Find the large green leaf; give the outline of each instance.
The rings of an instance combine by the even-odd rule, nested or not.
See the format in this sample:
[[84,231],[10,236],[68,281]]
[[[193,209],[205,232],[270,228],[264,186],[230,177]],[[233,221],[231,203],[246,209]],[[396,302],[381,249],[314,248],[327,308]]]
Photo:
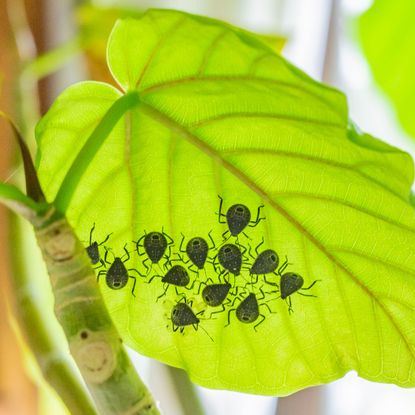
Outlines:
[[379,85],[387,94],[395,108],[402,125],[408,133],[415,137],[415,124],[413,113],[415,90],[415,80],[414,76],[415,66],[415,27],[413,23],[415,12],[415,2],[411,0],[374,0],[372,7],[359,19],[359,28],[362,45],[375,79]]
[[[143,236],[144,231],[163,230],[175,239],[177,251],[181,237],[205,236],[210,230],[218,247],[227,225],[217,223],[218,195],[223,197],[225,210],[234,203],[245,203],[254,214],[261,203],[266,219],[248,230],[251,242],[241,235],[240,243],[254,247],[265,237],[263,248],[275,248],[282,260],[286,254],[290,263],[288,270],[302,274],[307,286],[319,279],[310,291],[316,298],[292,294],[293,312],[290,316],[286,303],[275,294],[265,294],[273,315],[261,304],[265,321],[257,327],[239,322],[232,312],[230,326],[226,327],[227,311],[201,320],[200,325],[214,339],[213,343],[204,331],[186,327],[183,335],[172,331],[170,312],[177,297],[173,290],[156,302],[163,290],[159,277],[148,284],[139,277],[135,299],[131,293],[132,281],[121,291],[107,289],[104,278],[99,281],[110,311],[126,343],[143,354],[186,369],[193,380],[201,385],[256,393],[284,395],[307,386],[328,382],[355,368],[364,378],[414,387],[415,327],[415,213],[408,200],[413,179],[413,163],[407,154],[359,131],[348,122],[346,101],[342,93],[312,80],[253,37],[224,23],[175,11],[151,10],[140,19],[118,21],[107,45],[109,66],[122,91],[101,83],[87,82],[71,86],[57,100],[37,127],[39,174],[49,201],[58,196],[57,205],[66,212],[79,235],[86,241],[94,221],[98,242],[113,231],[108,244],[120,256],[124,245]],[[96,139],[124,92],[137,92],[140,102],[121,119],[85,168],[74,193],[58,192],[64,178],[86,140],[105,115],[105,121],[92,136]],[[196,288],[185,292],[198,312],[205,308]],[[132,252],[128,266],[144,271],[139,257]],[[261,279],[253,291],[272,291]],[[214,270],[209,264],[207,274],[215,279]],[[237,285],[244,286],[245,270]]]

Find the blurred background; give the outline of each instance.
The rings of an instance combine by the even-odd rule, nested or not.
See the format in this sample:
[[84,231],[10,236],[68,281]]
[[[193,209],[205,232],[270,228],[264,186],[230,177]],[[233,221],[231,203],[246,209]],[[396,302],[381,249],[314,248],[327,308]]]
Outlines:
[[[343,90],[347,96],[350,109],[350,117],[364,130],[415,155],[415,118],[413,114],[415,59],[415,2],[411,0],[182,0],[90,0],[0,0],[0,108],[16,120],[31,147],[35,151],[33,130],[37,121],[63,89],[74,82],[86,79],[112,81],[105,65],[105,48],[107,37],[116,18],[131,15],[139,15],[149,7],[174,8],[221,19],[267,36],[272,44],[289,60],[313,77]],[[264,397],[192,387],[184,373],[130,352],[139,371],[167,415],[235,414],[282,415],[352,415],[415,414],[415,391],[390,385],[370,383],[359,378],[354,372],[329,385],[309,389],[285,398]],[[66,410],[54,393],[42,380],[39,370],[19,331],[17,322],[22,316],[16,304],[22,289],[27,290],[44,315],[56,340],[56,347],[64,354],[66,350],[62,334],[52,319],[52,301],[41,262],[29,228],[12,217],[0,205],[0,415],[7,414],[67,414]],[[0,122],[0,180],[15,183],[21,174],[21,168],[14,167],[15,151],[7,124]],[[24,241],[18,238],[22,233],[26,235]],[[30,279],[22,277],[30,272]]]

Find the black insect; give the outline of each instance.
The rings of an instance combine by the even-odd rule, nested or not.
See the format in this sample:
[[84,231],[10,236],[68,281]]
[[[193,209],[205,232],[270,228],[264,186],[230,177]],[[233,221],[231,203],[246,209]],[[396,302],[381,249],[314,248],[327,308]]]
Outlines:
[[[157,301],[166,294],[170,286],[174,286],[177,296],[179,293],[176,287],[185,287],[188,289],[192,289],[194,285],[194,281],[191,287],[186,287],[190,283],[190,279],[189,275],[187,271],[183,266],[179,265],[174,265],[166,272],[165,276],[161,277],[161,280],[164,285],[164,292],[158,297],[156,301]],[[148,280],[148,284],[152,282],[154,278],[159,277],[159,275],[155,275]]]
[[280,287],[281,299],[286,300],[288,299],[288,310],[290,314],[293,312],[291,298],[290,296],[294,293],[298,292],[297,293],[303,296],[316,297],[315,295],[302,293],[301,291],[308,290],[312,288],[319,280],[315,280],[310,286],[306,288],[302,288],[304,284],[304,280],[302,276],[293,272],[289,272],[282,275],[280,282]]
[[97,241],[93,241],[93,232],[95,228],[95,223],[94,223],[92,228],[91,229],[89,239],[89,246],[86,247],[86,251],[90,259],[92,264],[95,265],[99,263],[100,262],[102,266],[106,266],[103,260],[101,259],[99,251],[99,246],[103,245],[106,241],[107,242],[111,234],[111,233],[107,235],[107,236],[102,242],[98,243]]
[[[240,301],[239,305],[235,308],[230,309],[228,312],[228,321],[226,326],[230,325],[230,315],[232,311],[235,311],[237,319],[241,322],[247,324],[253,323],[261,316],[261,320],[254,326],[254,331],[265,320],[265,316],[262,314],[260,314],[258,300],[261,300],[265,298],[265,294],[261,289],[262,297],[258,298],[255,293],[249,293],[248,296],[241,300],[237,297],[235,299],[232,304],[232,306],[234,305],[236,300],[239,299]],[[260,304],[267,307],[270,313],[272,313],[270,308],[266,302]]]
[[205,286],[202,292],[202,296],[203,300],[208,306],[215,307],[222,305],[226,298],[231,288],[231,284],[227,283],[219,284],[209,284]]
[[[133,279],[133,286],[131,291],[134,297],[135,295],[134,291],[136,284],[136,277],[129,275],[129,271],[133,271],[142,277],[146,277],[134,268],[127,269],[124,263],[130,259],[130,255],[125,244],[124,248],[125,254],[121,257],[114,257],[113,262],[108,261],[107,257],[109,251],[106,249],[104,260],[106,264],[110,265],[107,270],[101,270],[97,275],[97,280],[98,282],[101,275],[105,275],[106,284],[110,288],[114,290],[119,290],[126,286],[129,278]],[[124,256],[127,256],[127,258],[123,259]]]
[[[199,327],[200,319],[197,317],[205,312],[203,310],[197,313],[192,310],[193,302],[191,301],[187,301],[185,297],[182,297],[174,306],[171,313],[171,319],[174,333],[179,330],[183,334],[186,326],[192,325],[196,332]],[[206,331],[203,327],[201,327],[212,341],[213,340]]]
[[251,283],[258,283],[258,275],[264,275],[265,282],[269,283],[271,285],[277,285],[277,283],[269,282],[266,278],[266,274],[270,274],[273,273],[280,276],[283,274],[281,274],[286,268],[289,265],[287,257],[284,263],[278,268],[279,263],[279,259],[278,255],[275,250],[269,249],[265,250],[259,253],[259,248],[264,242],[263,237],[262,240],[255,249],[256,257],[252,253],[251,247],[249,247],[249,253],[250,257],[254,259],[252,266],[248,267],[244,267],[244,269],[248,269],[251,276],[256,276],[256,279],[251,281]]
[[[174,243],[172,239],[164,231],[160,232],[155,232],[155,231],[144,235],[137,241],[135,242],[136,246],[136,250],[139,256],[147,255],[147,258],[142,262],[148,273],[151,268],[146,263],[149,259],[152,264],[158,264],[160,260],[164,257],[166,260],[164,264],[165,266],[169,263],[169,259],[171,252],[171,247]],[[167,248],[169,248],[169,254],[165,255]],[[140,252],[140,248],[144,248],[144,252]]]
[[[260,205],[257,210],[257,216],[255,220],[251,222],[251,213],[248,207],[242,204],[234,204],[227,210],[226,214],[222,213],[223,199],[219,195],[220,202],[218,215],[219,223],[227,223],[229,229],[222,234],[225,241],[227,238],[226,236],[229,232],[231,236],[237,237],[242,232],[249,240],[249,238],[243,231],[247,226],[251,227],[255,227],[260,221],[265,219],[264,217],[260,217],[260,211],[265,205]],[[225,218],[225,221],[220,219]]]
[[[200,321],[197,315],[203,313],[203,310],[196,315],[191,308],[193,304],[192,301],[186,302],[186,300],[183,296],[182,299],[177,302],[173,308],[171,314],[171,319],[173,327],[173,331],[175,332],[179,329],[182,334],[185,327],[189,325],[193,325],[194,329],[197,330],[198,329],[198,325]],[[184,302],[181,301],[184,300]]]
[[[221,309],[217,311],[211,313],[211,315],[219,313],[225,311],[225,305],[230,303],[231,299],[226,299],[232,286],[228,283],[215,283],[213,284],[206,284],[202,291],[202,298],[205,304],[211,307],[217,307],[221,306]],[[199,294],[202,283],[199,287],[198,295]]]
[[196,274],[200,270],[204,269],[205,265],[208,255],[209,250],[215,248],[215,244],[211,236],[211,231],[208,235],[212,243],[212,247],[209,247],[207,241],[201,237],[195,237],[190,239],[187,244],[185,250],[183,249],[183,245],[185,237],[182,233],[182,239],[180,244],[179,251],[186,254],[190,260],[184,261],[180,254],[177,254],[181,260],[186,264],[189,262],[191,262],[189,269],[193,271],[193,267],[196,266]]
[[250,274],[257,275],[263,275],[267,274],[272,273],[278,268],[279,260],[278,254],[272,249],[267,249],[260,253],[256,258],[250,270]]
[[224,244],[219,250],[213,262],[214,267],[216,268],[215,261],[217,260],[222,267],[228,272],[236,276],[240,275],[244,253],[246,252],[246,248],[233,244]]

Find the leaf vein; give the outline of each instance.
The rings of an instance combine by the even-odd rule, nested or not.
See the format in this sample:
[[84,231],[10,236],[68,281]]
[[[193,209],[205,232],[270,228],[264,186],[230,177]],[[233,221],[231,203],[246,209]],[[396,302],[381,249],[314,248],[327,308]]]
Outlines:
[[335,168],[347,170],[351,173],[360,176],[376,185],[387,192],[405,202],[407,202],[407,199],[383,184],[369,175],[357,169],[356,170],[356,165],[350,165],[336,161],[308,155],[279,150],[263,149],[243,149],[242,148],[235,150],[225,150],[221,151],[222,154],[243,155],[246,153],[251,154],[267,154],[277,156],[287,157],[304,160],[327,165]]
[[[145,64],[138,80],[134,88],[139,89],[142,82],[149,67],[153,61],[155,57],[160,50],[164,42],[165,42],[169,35],[172,35],[180,26],[187,17],[183,15],[177,19],[176,23],[171,26],[168,30],[159,36],[159,40],[153,49],[148,59]],[[147,15],[154,21],[154,19],[151,14]]]
[[218,44],[225,36],[229,31],[229,30],[230,29],[226,28],[224,30],[220,31],[220,32],[214,39],[211,44],[206,50],[202,59],[202,62],[197,72],[197,76],[201,76],[204,72],[209,63],[210,60],[214,49]]
[[233,113],[221,114],[220,115],[205,119],[199,121],[192,124],[188,125],[188,128],[196,129],[209,124],[213,123],[217,121],[225,120],[231,118],[267,118],[279,120],[308,123],[323,126],[331,127],[340,129],[344,131],[344,125],[339,123],[328,122],[326,121],[301,117],[296,117],[288,115],[282,114],[259,112],[258,113],[252,112],[237,112]]
[[304,192],[277,192],[276,197],[280,196],[285,197],[303,197],[308,199],[312,199],[331,202],[346,206],[352,209],[360,212],[380,220],[393,226],[395,226],[415,234],[415,229],[407,225],[398,222],[391,219],[390,217],[382,215],[376,212],[353,204],[344,200],[330,196],[331,197],[312,194],[308,194]]

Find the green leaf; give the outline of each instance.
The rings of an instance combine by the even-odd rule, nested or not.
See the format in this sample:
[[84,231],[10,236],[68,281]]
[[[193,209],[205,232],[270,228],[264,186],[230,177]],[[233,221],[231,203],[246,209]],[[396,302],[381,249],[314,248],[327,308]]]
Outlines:
[[396,111],[403,128],[415,138],[415,124],[413,114],[413,97],[415,93],[415,80],[413,75],[415,67],[415,54],[413,45],[415,41],[415,28],[413,24],[413,20],[415,13],[415,3],[411,0],[398,0],[394,1],[382,0],[375,0],[372,6],[359,20],[359,26],[360,38],[364,52],[369,63],[375,80],[391,101]]
[[41,212],[45,209],[45,205],[36,203],[35,201],[24,194],[16,187],[13,185],[5,183],[0,183],[0,203],[4,204],[17,213],[20,214],[29,220],[35,217],[37,213]]
[[[214,20],[174,11],[150,10],[140,19],[118,21],[109,40],[108,59],[111,72],[123,90],[140,95],[138,105],[128,108],[94,156],[88,155],[89,165],[79,178],[73,196],[60,205],[82,239],[88,240],[90,228],[96,223],[94,238],[99,242],[113,231],[107,243],[116,257],[122,255],[125,242],[132,253],[126,267],[146,271],[132,244],[147,232],[163,230],[175,240],[174,252],[178,251],[183,232],[186,242],[193,236],[207,237],[209,230],[218,248],[227,224],[218,224],[219,195],[223,196],[225,212],[233,203],[244,203],[255,217],[259,205],[266,219],[246,231],[251,240],[239,236],[240,243],[253,249],[265,238],[262,248],[276,249],[282,262],[288,256],[288,271],[303,275],[306,287],[319,280],[307,293],[315,298],[292,294],[293,314],[288,314],[288,306],[261,277],[252,289],[255,293],[266,292],[259,311],[266,318],[254,331],[254,324],[242,324],[232,311],[227,328],[228,311],[209,317],[210,310],[200,317],[199,331],[187,326],[183,334],[172,330],[170,314],[177,297],[173,288],[156,302],[164,290],[160,278],[155,277],[150,284],[137,275],[136,298],[131,295],[132,281],[122,290],[109,290],[102,276],[100,283],[108,306],[125,342],[141,353],[185,369],[196,383],[209,387],[280,396],[308,386],[328,382],[353,369],[367,379],[414,387],[415,310],[415,212],[409,201],[413,172],[412,158],[405,153],[361,132],[348,121],[346,99],[339,91],[316,82],[291,65],[262,42],[240,30]],[[88,139],[95,139],[106,118],[123,94],[106,84],[87,82],[70,87],[56,101],[37,127],[39,176],[50,201],[63,191],[62,182]],[[194,290],[183,290],[197,312],[206,309],[195,285]],[[250,292],[248,270],[236,279],[242,299]],[[218,279],[211,264],[206,265],[206,276]],[[164,272],[155,264],[149,276]],[[205,273],[201,270],[198,281],[205,281]],[[267,278],[277,283],[276,275]]]

